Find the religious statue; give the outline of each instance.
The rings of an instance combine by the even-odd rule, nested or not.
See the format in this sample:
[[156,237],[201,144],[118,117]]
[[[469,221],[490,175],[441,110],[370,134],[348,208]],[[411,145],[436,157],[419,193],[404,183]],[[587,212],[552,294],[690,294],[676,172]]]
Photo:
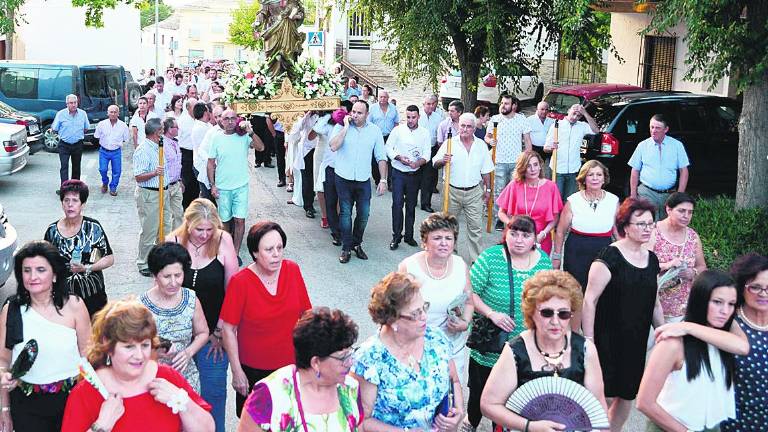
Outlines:
[[298,27],[302,24],[305,12],[300,0],[261,0],[261,9],[257,15],[253,24],[254,38],[258,39],[263,38],[265,56],[269,65],[269,71],[274,77],[290,70],[290,64],[297,60],[301,52],[305,34],[298,31]]

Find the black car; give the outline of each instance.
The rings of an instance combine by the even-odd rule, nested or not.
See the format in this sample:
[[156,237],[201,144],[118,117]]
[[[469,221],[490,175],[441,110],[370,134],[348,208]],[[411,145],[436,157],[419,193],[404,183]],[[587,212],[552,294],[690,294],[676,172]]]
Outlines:
[[649,126],[650,118],[656,114],[661,114],[667,119],[669,130],[668,135],[682,141],[690,161],[687,192],[705,196],[724,195],[735,196],[737,173],[738,147],[738,121],[741,109],[741,103],[731,98],[675,92],[646,92],[613,94],[595,99],[585,108],[595,119],[602,132],[585,137],[582,147],[582,155],[585,160],[598,159],[609,167],[611,182],[606,188],[621,197],[629,196],[629,180],[631,169],[627,163],[639,143],[650,137]]
[[27,142],[30,147],[30,152],[35,152],[43,147],[43,134],[38,117],[28,113],[18,110],[3,102],[0,102],[0,123],[6,123],[24,125],[27,130]]
[[138,99],[144,94],[142,85],[133,79],[131,71],[125,70],[125,79],[127,96],[128,106],[131,113],[137,109],[138,105]]

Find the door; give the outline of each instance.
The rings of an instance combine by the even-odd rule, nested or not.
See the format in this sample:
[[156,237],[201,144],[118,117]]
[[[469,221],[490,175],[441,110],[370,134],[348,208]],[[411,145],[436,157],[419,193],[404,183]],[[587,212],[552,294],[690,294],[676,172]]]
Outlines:
[[121,111],[121,116],[125,116],[125,103],[124,93],[125,89],[124,72],[122,67],[80,66],[80,78],[81,82],[80,95],[80,108],[85,110],[93,129],[99,121],[107,118],[107,108],[111,105],[117,105]]
[[362,13],[354,12],[349,16],[348,29],[348,59],[350,63],[361,65],[371,65],[371,52],[370,35],[371,33]]
[[709,169],[706,179],[705,187],[700,191],[706,196],[724,194],[735,197],[738,168],[738,122],[740,115],[739,105],[732,101],[723,99],[710,102],[705,105],[708,132],[705,137],[704,146],[707,150],[700,162],[708,165]]

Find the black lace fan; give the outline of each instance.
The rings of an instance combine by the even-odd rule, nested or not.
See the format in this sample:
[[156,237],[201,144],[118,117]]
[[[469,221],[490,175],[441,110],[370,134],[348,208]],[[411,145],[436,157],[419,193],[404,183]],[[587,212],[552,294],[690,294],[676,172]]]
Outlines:
[[34,339],[30,339],[25,345],[15,361],[14,362],[11,368],[11,374],[13,379],[17,379],[25,375],[30,370],[34,363],[38,354],[38,342]]

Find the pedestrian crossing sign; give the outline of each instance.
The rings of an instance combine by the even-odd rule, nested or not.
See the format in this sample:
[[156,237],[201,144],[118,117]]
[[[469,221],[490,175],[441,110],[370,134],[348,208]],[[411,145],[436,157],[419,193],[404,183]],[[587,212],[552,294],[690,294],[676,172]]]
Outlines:
[[324,32],[320,31],[314,32],[308,32],[308,46],[313,47],[322,47],[324,44]]

